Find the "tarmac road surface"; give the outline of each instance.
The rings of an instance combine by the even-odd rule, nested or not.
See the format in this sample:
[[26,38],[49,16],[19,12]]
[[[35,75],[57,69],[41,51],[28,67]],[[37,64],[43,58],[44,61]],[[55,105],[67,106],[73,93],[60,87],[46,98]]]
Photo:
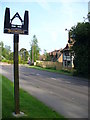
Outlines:
[[[29,93],[34,96],[41,101],[50,107],[54,110],[68,118],[88,118],[88,80],[86,79],[75,77],[63,75],[55,73],[44,71],[34,69],[25,67],[23,66],[19,66],[20,87],[27,91]],[[0,73],[1,73],[12,81],[13,81],[13,65],[0,65]]]

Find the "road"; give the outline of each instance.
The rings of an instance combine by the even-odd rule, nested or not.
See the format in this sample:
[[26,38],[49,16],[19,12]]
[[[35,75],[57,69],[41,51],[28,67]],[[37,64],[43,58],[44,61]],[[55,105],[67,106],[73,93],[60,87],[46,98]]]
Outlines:
[[[88,80],[81,78],[69,76],[57,74],[58,73],[53,73],[45,71],[42,71],[30,68],[27,68],[23,66],[21,66],[19,67],[20,87],[22,88],[32,95],[34,96],[41,101],[50,107],[54,110],[68,118],[88,118]],[[13,65],[3,65],[1,66],[0,67],[0,73],[1,73],[12,81],[13,81]]]

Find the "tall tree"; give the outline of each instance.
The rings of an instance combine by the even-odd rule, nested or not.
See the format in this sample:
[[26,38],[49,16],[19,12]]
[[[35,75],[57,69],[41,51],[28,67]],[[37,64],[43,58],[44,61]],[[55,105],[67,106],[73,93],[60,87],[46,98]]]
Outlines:
[[8,60],[9,60],[9,55],[10,57],[11,49],[10,51],[11,47],[10,46],[6,46],[6,44],[4,48],[4,44],[1,40],[0,45],[1,54],[0,57],[2,54],[2,56]]
[[27,61],[29,55],[28,51],[24,48],[21,48],[20,51],[21,60],[26,61]]
[[2,48],[3,50],[4,44],[2,40],[0,43],[0,48]]
[[11,52],[9,56],[9,60],[13,60],[13,52]]
[[90,23],[88,22],[84,23],[78,23],[76,26],[72,27],[72,32],[71,32],[74,37],[73,40],[74,38],[74,44],[72,48],[74,50],[75,54],[74,63],[75,69],[76,69],[78,74],[81,74],[87,76],[88,74],[88,61],[89,63],[88,58],[88,52],[89,48],[88,50],[89,46],[88,48],[89,43],[88,45],[88,40],[90,40]]
[[36,61],[39,57],[40,53],[39,55],[40,49],[38,45],[38,41],[36,37],[36,35],[34,35],[30,45],[30,56],[32,63]]
[[2,51],[4,44],[1,40],[0,45],[0,60],[2,60]]

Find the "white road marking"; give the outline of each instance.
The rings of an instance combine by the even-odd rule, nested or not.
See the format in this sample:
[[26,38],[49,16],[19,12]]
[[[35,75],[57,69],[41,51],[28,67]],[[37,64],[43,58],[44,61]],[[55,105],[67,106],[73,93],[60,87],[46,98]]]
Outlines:
[[75,98],[72,98],[73,101]]
[[56,80],[56,78],[52,78],[50,79]]
[[41,75],[37,73],[36,75],[38,76]]
[[70,83],[72,82],[65,82],[69,84]]

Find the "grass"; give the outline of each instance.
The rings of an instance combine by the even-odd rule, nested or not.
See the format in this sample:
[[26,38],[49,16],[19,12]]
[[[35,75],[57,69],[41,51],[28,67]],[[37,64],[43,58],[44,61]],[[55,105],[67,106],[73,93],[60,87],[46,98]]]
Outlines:
[[44,68],[36,66],[30,66],[26,65],[27,67],[36,69],[41,70],[47,71],[50,72],[58,73],[66,75],[73,76],[73,72],[75,71],[71,71],[66,69],[67,70],[64,69],[60,70],[56,70],[49,68]]
[[[64,117],[53,110],[45,105],[41,102],[29,94],[25,91],[21,89],[20,90],[20,111],[24,112],[27,116],[24,116],[25,120],[27,118],[31,119],[29,118],[40,118],[38,119],[43,118],[43,119],[44,120],[44,118],[48,118],[47,119],[47,120],[55,118],[63,119],[67,119],[65,118]],[[12,114],[14,111],[14,86],[12,82],[6,78],[7,77],[2,76],[2,117],[3,119],[7,118],[11,119],[9,118],[14,118]]]

